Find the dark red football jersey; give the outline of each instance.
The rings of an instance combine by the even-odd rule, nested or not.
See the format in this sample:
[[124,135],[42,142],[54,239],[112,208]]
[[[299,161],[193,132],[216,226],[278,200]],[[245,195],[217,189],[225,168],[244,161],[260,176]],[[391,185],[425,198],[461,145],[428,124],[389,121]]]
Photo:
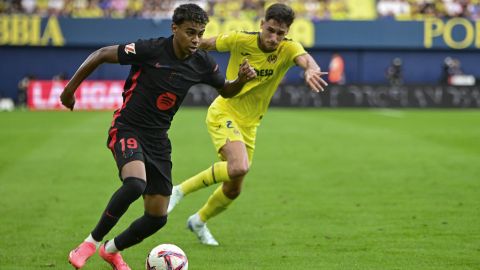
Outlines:
[[168,129],[174,116],[189,90],[193,85],[201,83],[207,84],[217,89],[222,88],[225,82],[225,78],[221,73],[215,61],[206,51],[198,50],[192,55],[182,61],[175,56],[173,46],[173,36],[169,37],[145,40],[139,40],[133,43],[118,46],[118,58],[121,65],[131,65],[131,69],[124,86],[123,99],[123,106],[115,112],[114,121],[143,129]]

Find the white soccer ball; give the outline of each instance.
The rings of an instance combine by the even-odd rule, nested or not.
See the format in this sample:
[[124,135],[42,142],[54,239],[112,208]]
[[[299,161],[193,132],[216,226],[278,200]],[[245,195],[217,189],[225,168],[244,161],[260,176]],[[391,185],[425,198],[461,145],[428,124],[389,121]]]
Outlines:
[[171,244],[161,244],[151,250],[145,262],[146,270],[188,270],[188,261],[186,255],[182,249],[175,245]]

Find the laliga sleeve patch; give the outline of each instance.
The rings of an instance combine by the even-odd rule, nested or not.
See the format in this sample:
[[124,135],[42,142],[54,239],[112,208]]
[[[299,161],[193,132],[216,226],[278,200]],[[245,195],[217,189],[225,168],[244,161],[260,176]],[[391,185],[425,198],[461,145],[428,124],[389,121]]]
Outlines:
[[175,94],[168,92],[164,92],[166,93],[163,93],[158,96],[156,104],[158,109],[163,111],[171,108],[175,105],[177,97]]
[[125,53],[127,54],[131,53],[132,54],[136,54],[135,47],[135,43],[129,43],[131,44],[127,44],[124,49]]

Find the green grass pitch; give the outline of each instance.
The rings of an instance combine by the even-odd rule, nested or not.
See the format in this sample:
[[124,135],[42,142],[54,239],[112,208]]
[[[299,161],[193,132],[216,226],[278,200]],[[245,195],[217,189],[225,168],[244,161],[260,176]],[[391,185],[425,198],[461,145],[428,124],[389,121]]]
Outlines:
[[[175,243],[187,252],[191,270],[348,269],[382,270],[391,269],[480,269],[480,110],[349,110],[275,109],[269,111],[258,131],[257,148],[251,170],[245,181],[243,193],[228,211],[209,222],[209,227],[221,245],[215,248],[202,246],[185,227],[186,218],[202,205],[214,188],[205,189],[186,197],[170,216],[166,227],[140,244],[125,251],[124,257],[134,270],[142,270],[147,252],[159,243]],[[68,252],[84,239],[96,223],[111,194],[120,184],[113,159],[105,144],[108,127],[111,121],[112,112],[16,112],[0,114],[0,270],[48,269],[73,269],[67,262]],[[173,174],[175,183],[202,170],[217,159],[204,124],[205,108],[183,108],[177,115],[170,132],[173,148]],[[142,214],[142,203],[139,199],[129,210],[107,239],[120,232],[135,218]],[[109,270],[109,266],[95,255],[83,269]]]

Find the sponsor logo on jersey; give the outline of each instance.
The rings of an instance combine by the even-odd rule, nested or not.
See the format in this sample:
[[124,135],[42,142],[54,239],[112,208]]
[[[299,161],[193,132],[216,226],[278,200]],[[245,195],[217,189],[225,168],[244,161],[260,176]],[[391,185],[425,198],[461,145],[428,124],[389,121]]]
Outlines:
[[164,92],[158,96],[156,104],[158,109],[163,111],[167,110],[171,108],[175,105],[177,97],[176,95],[170,92]]
[[257,70],[259,69],[254,69],[257,74],[258,77],[265,77],[272,76],[274,72],[274,70],[272,69],[263,69]]
[[125,53],[127,54],[131,53],[132,54],[136,54],[135,47],[135,43],[129,43],[131,44],[127,44],[124,49]]

